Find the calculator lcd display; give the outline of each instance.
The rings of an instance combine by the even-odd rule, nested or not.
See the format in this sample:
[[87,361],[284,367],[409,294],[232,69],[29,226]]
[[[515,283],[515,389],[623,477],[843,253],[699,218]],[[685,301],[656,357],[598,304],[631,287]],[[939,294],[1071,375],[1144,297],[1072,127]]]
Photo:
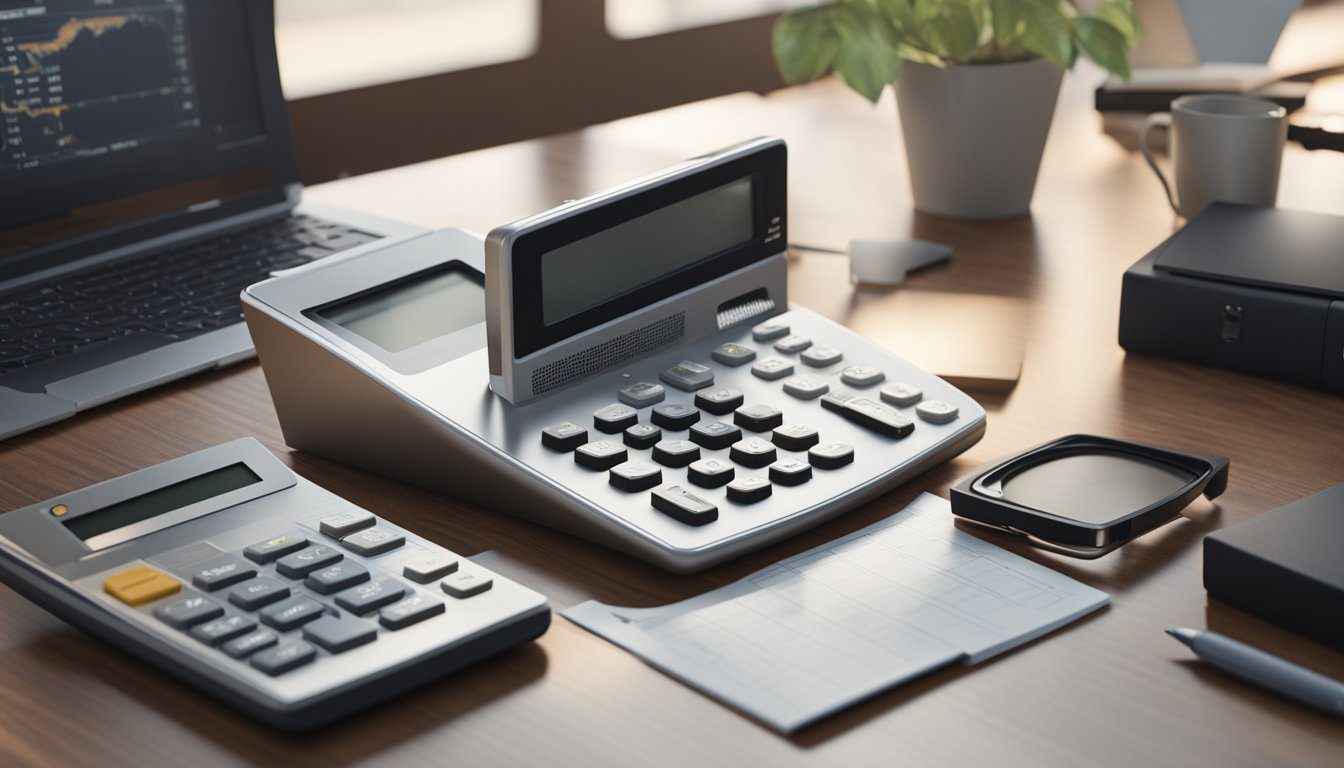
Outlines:
[[1112,453],[1095,453],[1066,456],[1032,466],[1014,475],[1003,483],[1003,500],[1061,517],[1093,524],[1106,524],[1173,495],[1198,478],[1195,474],[1178,467]]
[[620,223],[543,254],[541,261],[542,321],[549,326],[724,251],[753,240],[755,223],[751,176],[747,176]]
[[261,482],[261,478],[245,464],[240,462],[162,487],[138,496],[65,520],[64,524],[79,539],[86,541],[96,536],[116,530]]
[[393,354],[485,322],[484,290],[480,283],[464,270],[452,267],[427,271],[322,308],[318,315]]

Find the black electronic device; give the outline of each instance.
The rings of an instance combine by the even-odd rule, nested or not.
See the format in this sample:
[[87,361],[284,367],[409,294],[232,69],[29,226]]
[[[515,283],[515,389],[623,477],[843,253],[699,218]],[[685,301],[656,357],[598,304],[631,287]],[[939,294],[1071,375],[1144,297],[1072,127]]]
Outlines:
[[1127,270],[1123,278],[1119,341],[1126,350],[1241,371],[1344,395],[1344,233],[1344,217],[1300,211],[1215,203]]
[[983,465],[959,480],[951,490],[952,512],[964,519],[1027,537],[1036,546],[1083,559],[1097,558],[1174,519],[1201,494],[1212,500],[1223,492],[1227,482],[1229,462],[1226,457],[1202,457],[1104,437],[1071,435]]

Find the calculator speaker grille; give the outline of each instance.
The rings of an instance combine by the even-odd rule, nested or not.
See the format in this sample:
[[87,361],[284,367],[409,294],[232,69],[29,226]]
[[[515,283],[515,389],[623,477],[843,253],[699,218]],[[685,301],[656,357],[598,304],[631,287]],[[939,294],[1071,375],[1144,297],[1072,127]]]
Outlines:
[[532,395],[539,395],[609,367],[634,358],[680,339],[685,333],[685,312],[678,313],[620,335],[555,361],[540,366],[531,373]]

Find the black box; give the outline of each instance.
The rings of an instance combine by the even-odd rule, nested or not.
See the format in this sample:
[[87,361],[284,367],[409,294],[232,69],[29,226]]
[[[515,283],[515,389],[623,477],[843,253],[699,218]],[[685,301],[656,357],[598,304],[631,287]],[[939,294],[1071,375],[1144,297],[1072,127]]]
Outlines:
[[1344,649],[1344,483],[1207,536],[1204,540],[1204,585],[1210,597],[1336,648]]
[[1344,217],[1305,212],[1217,203],[1212,205],[1126,271],[1123,276],[1119,342],[1129,352],[1144,353],[1245,372],[1344,395]]

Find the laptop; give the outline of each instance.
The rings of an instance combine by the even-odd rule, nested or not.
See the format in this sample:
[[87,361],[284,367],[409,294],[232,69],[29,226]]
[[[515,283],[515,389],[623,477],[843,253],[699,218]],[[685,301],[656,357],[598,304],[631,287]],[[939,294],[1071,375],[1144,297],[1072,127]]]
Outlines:
[[255,353],[239,308],[241,289],[268,276],[330,256],[425,233],[422,228],[360,214],[300,204],[299,170],[275,55],[273,0],[0,0],[0,439],[40,427],[134,392],[249,358]]

